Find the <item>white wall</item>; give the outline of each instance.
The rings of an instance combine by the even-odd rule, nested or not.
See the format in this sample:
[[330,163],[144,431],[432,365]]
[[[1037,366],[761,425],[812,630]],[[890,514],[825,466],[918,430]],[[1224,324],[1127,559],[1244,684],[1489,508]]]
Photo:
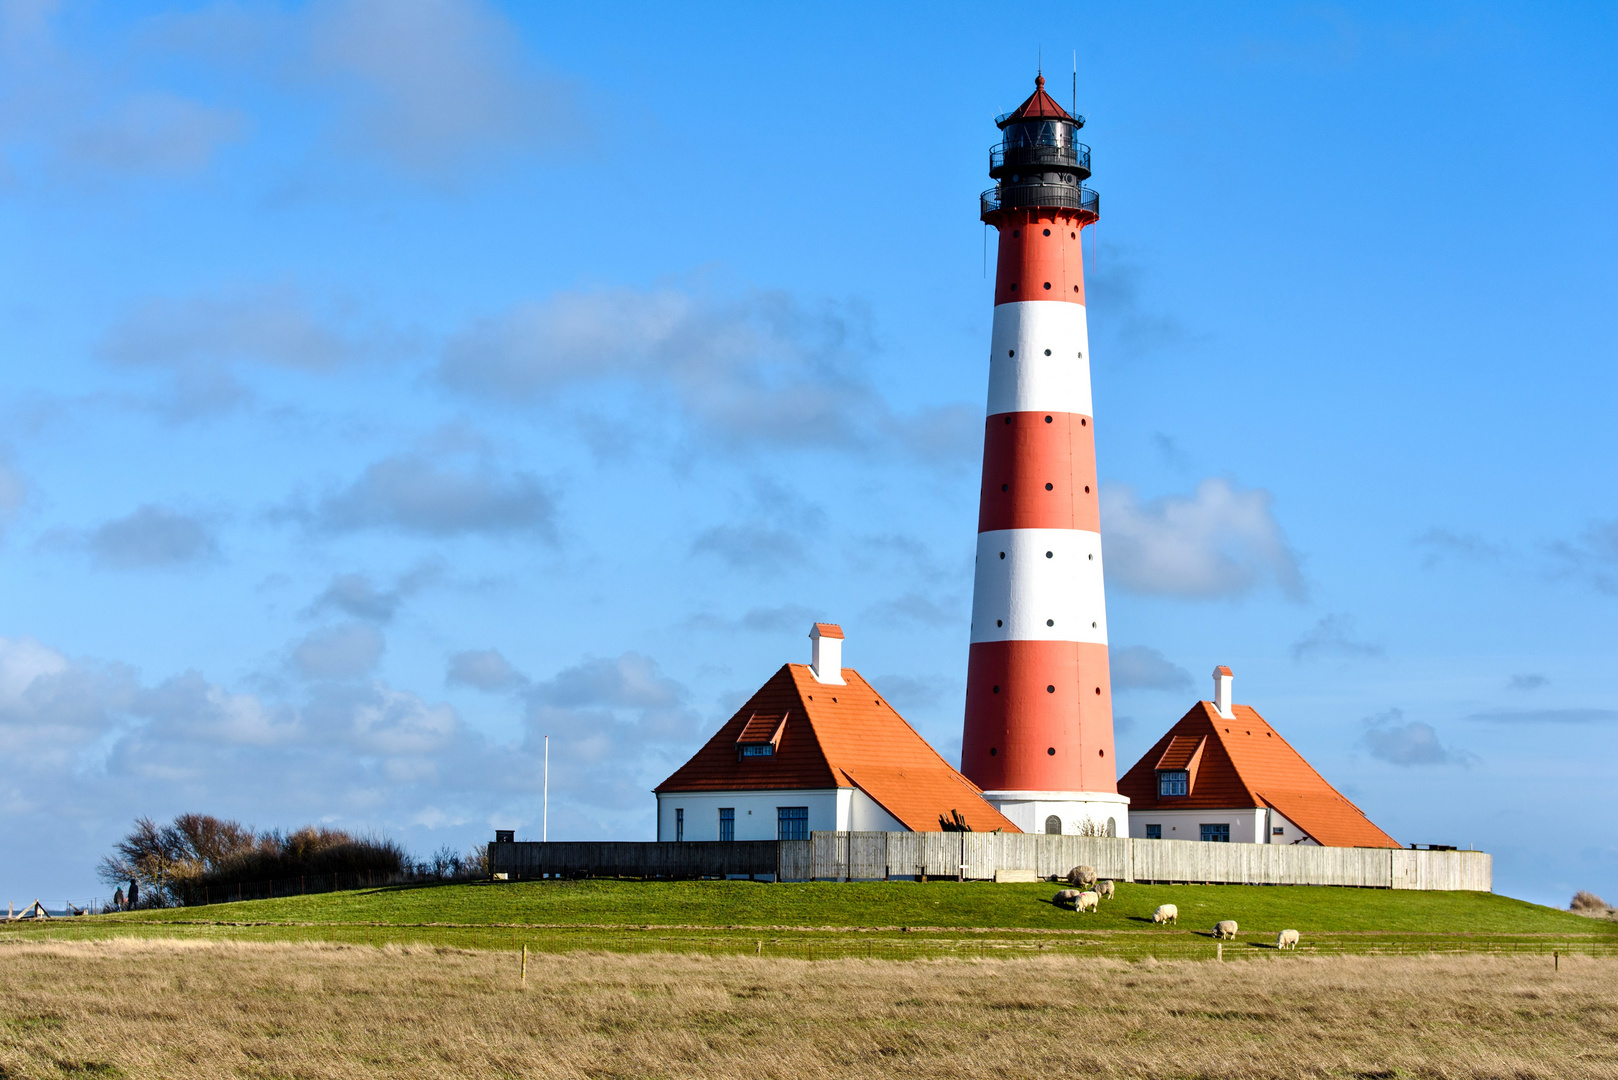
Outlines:
[[900,832],[911,831],[862,790],[857,788],[850,791],[849,808],[849,820],[851,824],[845,827],[857,831],[869,831]]
[[[1147,824],[1161,824],[1162,839],[1201,840],[1200,825],[1205,824],[1229,824],[1231,842],[1293,844],[1301,841],[1318,846],[1304,831],[1276,811],[1265,808],[1235,808],[1223,810],[1155,810],[1137,811],[1131,814],[1130,837],[1145,838]],[[1272,830],[1277,827],[1282,829],[1281,835],[1274,835]]]
[[658,795],[658,841],[675,841],[675,808],[684,808],[684,841],[715,841],[719,839],[719,809],[726,806],[735,810],[735,840],[777,840],[777,807],[804,806],[808,808],[808,827],[810,831],[849,828],[850,789],[731,792],[670,793]]
[[1008,791],[986,791],[983,796],[1024,833],[1044,833],[1047,818],[1053,815],[1061,819],[1063,835],[1080,834],[1082,822],[1092,822],[1104,836],[1109,819],[1115,822],[1116,836],[1130,836],[1130,815],[1127,797],[1112,793]]

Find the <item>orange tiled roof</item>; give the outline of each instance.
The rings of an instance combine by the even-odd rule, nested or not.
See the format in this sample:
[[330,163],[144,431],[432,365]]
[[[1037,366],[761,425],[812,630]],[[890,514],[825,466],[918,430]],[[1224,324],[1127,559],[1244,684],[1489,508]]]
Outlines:
[[[1325,846],[1394,847],[1402,846],[1370,821],[1360,809],[1335,790],[1264,718],[1248,705],[1233,705],[1234,720],[1221,718],[1210,702],[1199,702],[1119,780],[1118,792],[1129,797],[1131,814],[1156,809],[1216,809],[1272,807]],[[1188,739],[1200,740],[1200,760],[1196,765],[1190,795],[1159,797],[1156,772],[1169,757],[1171,750]]]
[[[948,764],[853,668],[842,668],[845,685],[819,684],[806,665],[787,664],[775,673],[691,759],[656,788],[655,792],[812,789],[858,787],[912,831],[941,831],[940,819],[957,809],[974,831],[1020,831],[981,796],[981,790]],[[735,746],[743,733],[759,716],[785,716],[774,756],[739,757]]]

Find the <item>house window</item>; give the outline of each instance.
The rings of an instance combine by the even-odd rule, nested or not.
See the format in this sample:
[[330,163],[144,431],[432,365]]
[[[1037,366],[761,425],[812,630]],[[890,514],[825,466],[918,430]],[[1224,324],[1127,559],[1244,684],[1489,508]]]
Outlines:
[[1189,788],[1189,779],[1188,772],[1183,770],[1159,772],[1159,796],[1184,796],[1188,794]]
[[1279,836],[1284,835],[1284,828],[1280,826],[1272,827],[1272,835]]
[[735,817],[734,808],[720,808],[718,812],[719,816],[719,841],[734,841]]
[[683,808],[676,808],[675,813],[675,841],[679,842],[683,841],[684,824],[684,813]]
[[751,744],[743,745],[741,749],[741,753],[743,757],[757,756],[773,756],[773,752],[774,748],[773,744],[764,743],[766,744]]
[[1044,832],[1049,835],[1060,835],[1062,832],[1062,826],[1061,819],[1056,815],[1049,815],[1045,821]]
[[1200,824],[1201,841],[1207,842],[1230,843],[1230,827],[1228,823],[1221,824]]
[[1145,826],[1147,839],[1162,839],[1161,824],[1148,824]]
[[807,824],[807,807],[778,807],[778,840],[804,840],[809,838]]

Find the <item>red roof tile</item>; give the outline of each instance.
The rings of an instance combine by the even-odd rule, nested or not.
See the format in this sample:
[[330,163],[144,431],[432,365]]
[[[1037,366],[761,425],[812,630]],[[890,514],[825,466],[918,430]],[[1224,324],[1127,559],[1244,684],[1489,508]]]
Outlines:
[[[1131,814],[1158,809],[1218,809],[1272,807],[1320,843],[1327,846],[1394,847],[1402,846],[1370,821],[1359,808],[1341,795],[1250,706],[1233,705],[1234,719],[1221,718],[1210,702],[1199,702],[1119,780],[1118,792],[1129,797]],[[1187,739],[1199,739],[1201,756],[1189,795],[1159,797],[1156,772],[1178,744],[1182,749]]]
[[843,639],[845,635],[838,624],[823,623],[817,622],[814,627],[821,637],[828,638]]
[[1186,770],[1206,742],[1206,736],[1188,735],[1176,735],[1171,738],[1167,748],[1155,766],[1155,770]]
[[[1017,828],[982,797],[980,789],[947,763],[853,668],[841,670],[847,685],[819,684],[806,665],[788,664],[775,673],[694,756],[654,790],[658,792],[812,789],[858,787],[912,831],[941,831],[941,821],[958,809],[973,830],[1017,832]],[[774,756],[739,757],[735,745],[759,716],[786,716]]]

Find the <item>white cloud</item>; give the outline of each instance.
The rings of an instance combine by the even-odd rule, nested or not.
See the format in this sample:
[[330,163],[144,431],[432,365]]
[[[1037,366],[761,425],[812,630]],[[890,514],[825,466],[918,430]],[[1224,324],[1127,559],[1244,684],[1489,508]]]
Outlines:
[[0,536],[15,518],[27,500],[28,486],[22,475],[3,460],[0,460]]
[[1109,653],[1111,681],[1115,690],[1139,689],[1162,690],[1185,690],[1193,684],[1189,673],[1166,658],[1159,650],[1145,646],[1125,646],[1110,648]]
[[974,446],[980,424],[966,408],[930,409],[907,417],[896,414],[863,373],[874,348],[862,310],[831,307],[809,308],[783,292],[758,292],[728,301],[668,287],[644,292],[626,289],[558,294],[542,302],[521,304],[451,337],[439,371],[447,384],[470,395],[505,400],[548,399],[569,388],[604,386],[641,393],[661,414],[671,402],[679,407],[695,439],[727,443],[832,448],[859,451],[883,445],[923,460],[963,458]]
[[1400,766],[1453,764],[1468,765],[1476,760],[1474,755],[1446,747],[1439,741],[1436,730],[1430,725],[1419,721],[1400,723],[1403,718],[1402,710],[1394,709],[1366,720],[1362,741],[1373,757]]
[[1380,645],[1358,637],[1354,616],[1342,613],[1334,613],[1323,617],[1294,643],[1291,650],[1294,660],[1299,661],[1334,657],[1343,659],[1364,658],[1380,658],[1385,652]]
[[218,547],[210,529],[201,519],[154,504],[145,504],[124,517],[108,521],[90,531],[82,540],[95,560],[103,565],[120,569],[149,569],[179,566],[207,561],[218,556]]
[[341,679],[358,677],[372,671],[385,650],[385,641],[382,634],[369,624],[356,622],[312,632],[295,646],[291,655],[293,667],[307,679]]
[[510,690],[525,685],[528,681],[496,648],[483,650],[470,650],[457,653],[450,658],[446,679],[448,683],[468,686],[490,692]]
[[1191,496],[1168,496],[1142,503],[1129,486],[1104,486],[1101,491],[1101,516],[1109,582],[1132,592],[1193,598],[1212,598],[1246,593],[1268,579],[1275,582],[1289,598],[1300,599],[1305,591],[1297,560],[1273,514],[1271,495],[1262,489],[1239,490],[1222,478],[1203,480]]
[[417,454],[399,454],[372,463],[355,482],[322,498],[313,509],[297,507],[285,513],[319,531],[337,533],[379,528],[439,537],[476,533],[497,534],[527,533],[551,540],[554,536],[555,505],[548,489],[536,476],[526,472],[500,473],[486,463],[458,466]]

